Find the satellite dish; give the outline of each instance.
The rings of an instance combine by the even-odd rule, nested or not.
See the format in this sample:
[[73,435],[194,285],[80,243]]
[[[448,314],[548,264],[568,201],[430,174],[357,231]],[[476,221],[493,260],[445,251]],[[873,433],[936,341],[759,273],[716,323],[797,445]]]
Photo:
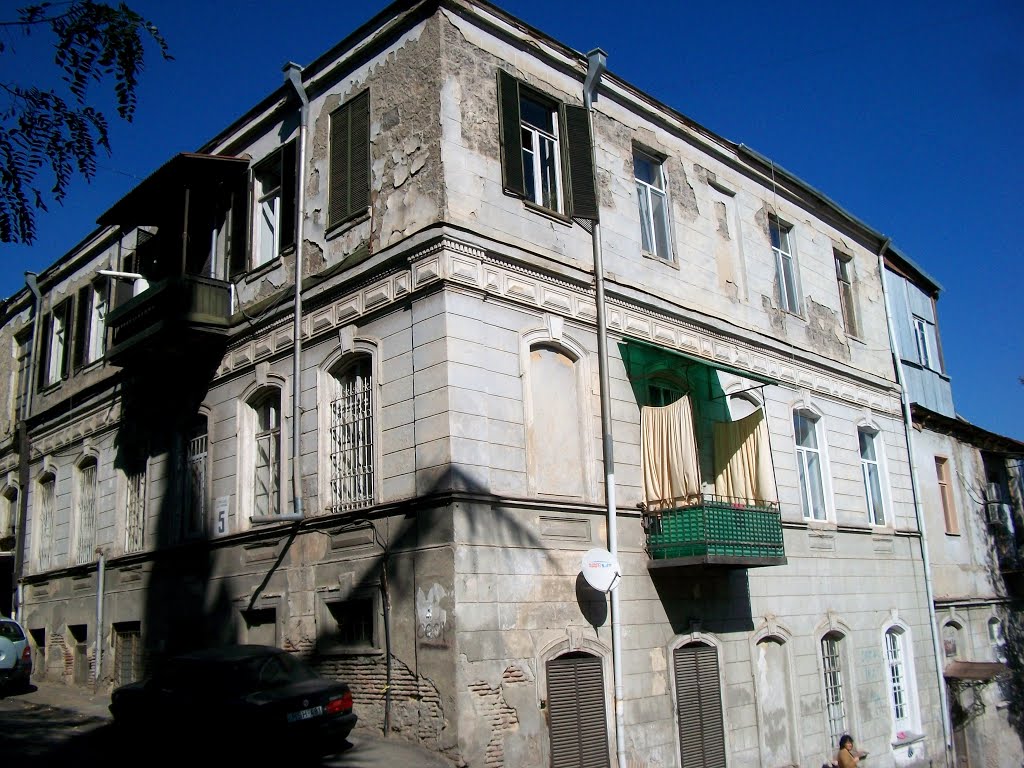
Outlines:
[[616,587],[621,577],[621,570],[618,560],[607,550],[599,548],[594,548],[585,553],[582,559],[582,572],[585,579],[590,586],[603,593],[607,593]]

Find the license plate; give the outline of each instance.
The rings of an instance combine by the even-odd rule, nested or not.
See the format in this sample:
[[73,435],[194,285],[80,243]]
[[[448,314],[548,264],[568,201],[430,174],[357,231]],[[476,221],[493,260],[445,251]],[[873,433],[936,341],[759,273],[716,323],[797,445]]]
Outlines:
[[316,717],[324,713],[322,705],[290,713],[287,716],[287,721],[292,722],[306,720]]

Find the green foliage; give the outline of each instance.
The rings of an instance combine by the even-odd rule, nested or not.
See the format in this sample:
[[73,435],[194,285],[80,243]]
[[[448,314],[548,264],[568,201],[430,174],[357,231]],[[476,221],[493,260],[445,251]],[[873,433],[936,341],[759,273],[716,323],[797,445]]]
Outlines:
[[[117,114],[130,123],[136,110],[138,78],[143,69],[146,43],[156,45],[163,59],[170,59],[166,42],[155,26],[122,3],[115,6],[89,0],[72,0],[63,4],[46,2],[17,10],[18,20],[0,22],[0,26],[19,28],[27,37],[35,28],[45,28],[54,39],[54,61],[68,90],[66,94],[14,82],[0,82],[0,90],[8,96],[8,104],[0,108],[0,242],[32,244],[35,234],[35,209],[47,210],[39,176],[47,165],[54,182],[48,193],[58,203],[63,199],[76,171],[89,181],[95,175],[97,150],[110,151],[108,123],[105,114],[87,102],[89,85],[112,81]],[[0,56],[15,54],[0,42]]]

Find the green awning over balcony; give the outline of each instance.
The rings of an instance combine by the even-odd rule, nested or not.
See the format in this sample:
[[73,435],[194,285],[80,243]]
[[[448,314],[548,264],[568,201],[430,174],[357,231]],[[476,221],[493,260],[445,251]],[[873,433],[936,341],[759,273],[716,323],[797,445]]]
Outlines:
[[627,372],[631,379],[645,378],[668,357],[677,359],[685,370],[693,366],[698,366],[728,373],[763,385],[778,384],[779,380],[762,373],[756,373],[717,360],[706,358],[658,345],[648,341],[626,336],[620,344],[620,350]]

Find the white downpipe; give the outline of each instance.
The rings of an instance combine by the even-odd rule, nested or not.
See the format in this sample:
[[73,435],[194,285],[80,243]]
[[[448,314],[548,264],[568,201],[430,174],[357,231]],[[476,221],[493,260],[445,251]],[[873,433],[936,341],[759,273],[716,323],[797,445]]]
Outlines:
[[952,744],[951,727],[946,686],[942,668],[943,654],[935,615],[933,588],[924,516],[922,510],[912,437],[913,428],[909,397],[903,370],[902,359],[891,313],[884,260],[884,253],[892,240],[886,238],[878,252],[878,265],[882,288],[887,327],[897,380],[901,393],[901,400],[916,521],[918,526],[930,627],[933,645],[944,741],[944,765],[951,766]]
[[105,586],[105,572],[106,556],[104,551],[99,549],[96,615],[95,662],[94,687],[98,688],[101,684],[102,678],[103,646],[103,613]]
[[[592,221],[592,237],[596,298],[603,457],[605,473],[608,548],[614,560],[618,559],[616,503],[613,443],[607,344],[607,333],[602,252],[599,220]],[[617,761],[619,768],[626,768],[624,716],[624,692],[622,680],[620,608],[617,584],[610,590],[610,607],[612,623],[612,661],[614,685],[614,709]],[[596,173],[596,157],[593,120],[593,107],[601,77],[606,69],[606,53],[598,48],[588,53],[588,71],[583,90],[584,101],[590,126],[592,164]]]

